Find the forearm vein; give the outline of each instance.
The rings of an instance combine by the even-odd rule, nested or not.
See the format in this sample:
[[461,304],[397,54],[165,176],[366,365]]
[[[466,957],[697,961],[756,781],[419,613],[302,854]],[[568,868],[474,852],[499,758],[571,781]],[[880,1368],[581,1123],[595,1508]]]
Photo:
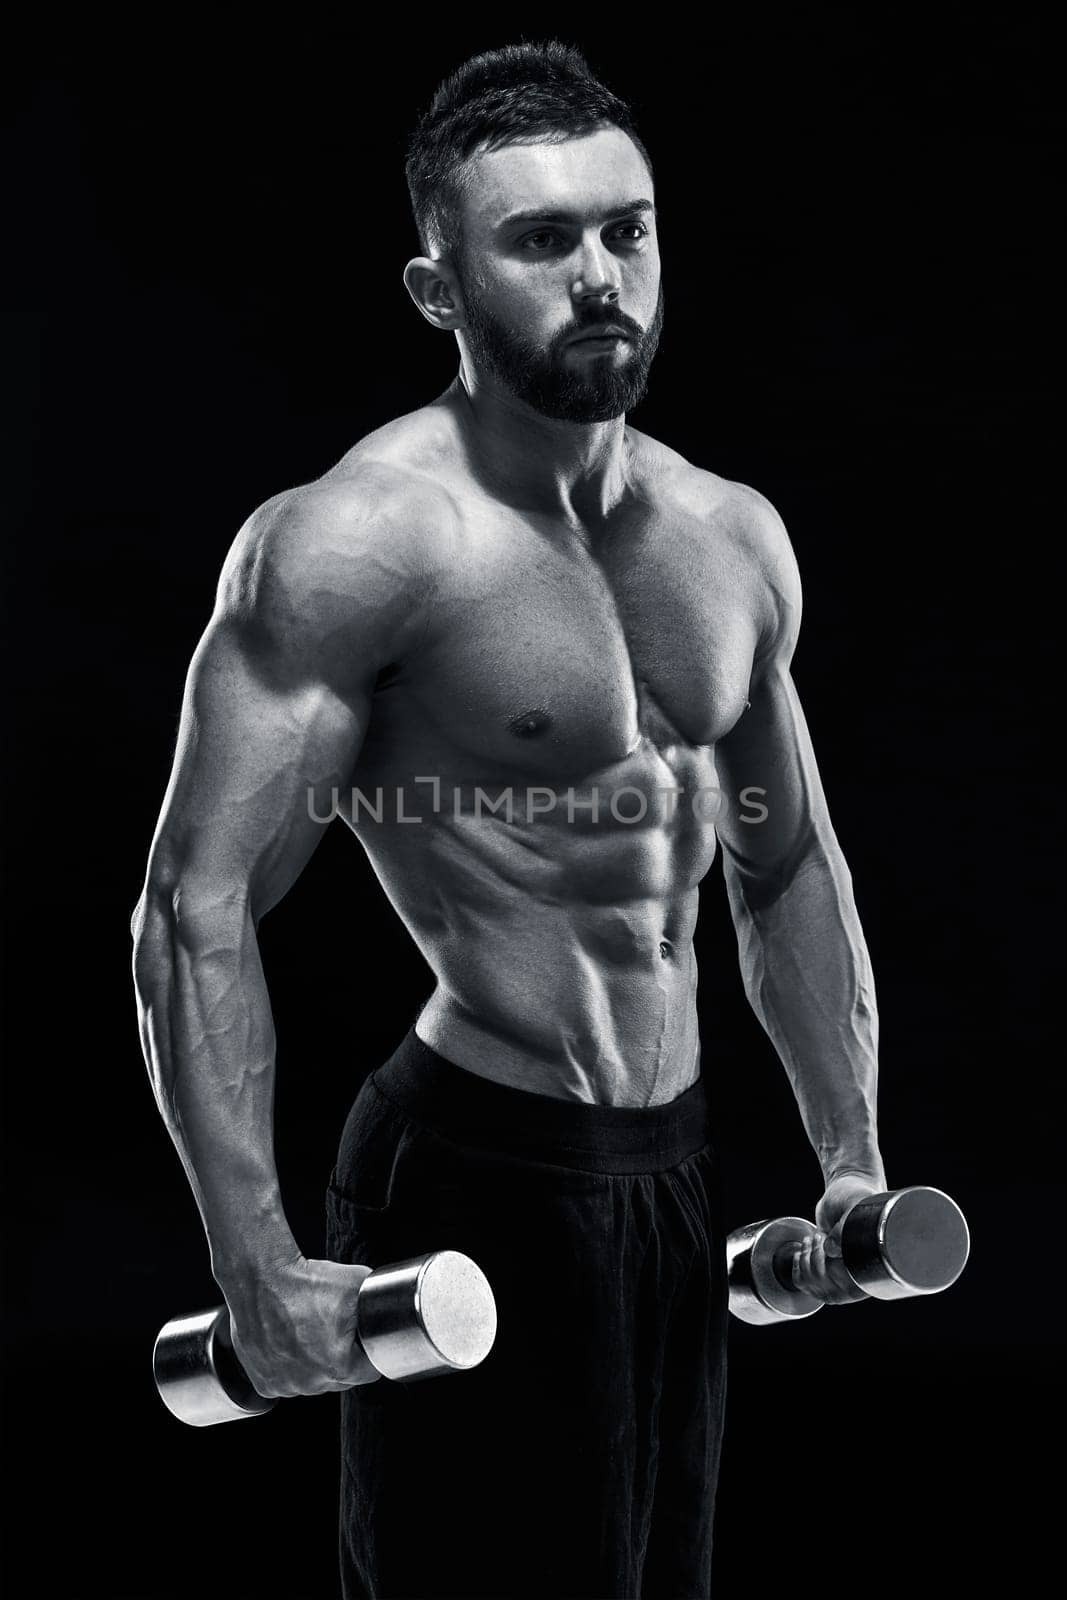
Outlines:
[[826,1175],[849,1168],[882,1175],[877,1133],[878,1019],[873,975],[853,896],[851,877],[837,846],[810,850],[774,899],[747,898],[739,876],[726,870],[744,984],[751,1006],[775,1046],[790,1079],[808,1137]]
[[273,1151],[274,1029],[256,935],[248,906],[238,901],[194,908],[172,904],[162,895],[146,902],[135,941],[134,974],[143,1049],[156,1101],[188,1177],[207,1233],[214,1273],[221,1280],[297,1252],[285,1219]]

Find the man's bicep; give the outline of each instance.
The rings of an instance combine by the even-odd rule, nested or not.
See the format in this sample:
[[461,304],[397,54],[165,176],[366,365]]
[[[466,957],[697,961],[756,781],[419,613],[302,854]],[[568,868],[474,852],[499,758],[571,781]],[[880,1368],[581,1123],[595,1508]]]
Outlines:
[[786,880],[812,844],[829,833],[825,799],[804,711],[787,663],[779,658],[768,662],[750,687],[750,705],[733,729],[716,745],[715,758],[721,801],[715,827],[728,865],[745,881],[760,878],[771,884]]
[[225,617],[215,617],[194,652],[186,683],[174,764],[153,846],[149,876],[215,900],[247,897],[257,918],[282,898],[308,861],[324,830],[337,790],[344,784],[359,753],[369,712],[369,695],[352,691],[343,697],[328,685],[303,676],[294,682],[267,668],[243,630]]

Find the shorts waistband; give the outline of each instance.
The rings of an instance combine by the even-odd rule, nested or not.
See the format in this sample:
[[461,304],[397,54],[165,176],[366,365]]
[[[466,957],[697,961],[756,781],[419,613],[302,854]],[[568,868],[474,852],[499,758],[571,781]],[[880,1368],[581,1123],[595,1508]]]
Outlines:
[[518,1152],[530,1158],[581,1169],[606,1172],[656,1171],[676,1164],[709,1144],[709,1107],[703,1077],[670,1102],[644,1108],[603,1105],[553,1097],[503,1084],[470,1071],[441,1056],[419,1037],[412,1026],[392,1056],[369,1076],[377,1090],[414,1120],[460,1143]]

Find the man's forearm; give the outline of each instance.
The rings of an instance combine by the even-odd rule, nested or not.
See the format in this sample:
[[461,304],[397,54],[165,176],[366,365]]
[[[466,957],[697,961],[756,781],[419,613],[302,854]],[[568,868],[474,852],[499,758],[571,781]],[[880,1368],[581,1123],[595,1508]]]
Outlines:
[[244,1280],[300,1253],[284,1216],[273,1148],[274,1030],[254,925],[246,902],[148,888],[134,917],[134,974],[143,1050],[159,1108],[185,1168],[208,1236],[213,1274],[227,1295],[239,1291]]
[[758,883],[747,887],[727,862],[726,877],[747,997],[777,1050],[792,1083],[807,1134],[826,1178],[849,1169],[884,1178],[876,1130],[878,1023],[873,975],[853,896],[851,878],[837,845],[831,849],[811,848],[784,886],[772,894],[760,893]]

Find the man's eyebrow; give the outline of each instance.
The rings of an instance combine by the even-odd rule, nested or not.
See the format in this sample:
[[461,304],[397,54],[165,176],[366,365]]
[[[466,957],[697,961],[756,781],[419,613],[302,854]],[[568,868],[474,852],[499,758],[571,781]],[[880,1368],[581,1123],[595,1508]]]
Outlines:
[[[580,213],[564,210],[528,209],[510,214],[496,226],[501,230],[526,222],[537,221],[570,224],[581,220]],[[638,198],[620,204],[610,209],[605,215],[611,217],[650,212],[656,214],[656,207],[649,199]]]

